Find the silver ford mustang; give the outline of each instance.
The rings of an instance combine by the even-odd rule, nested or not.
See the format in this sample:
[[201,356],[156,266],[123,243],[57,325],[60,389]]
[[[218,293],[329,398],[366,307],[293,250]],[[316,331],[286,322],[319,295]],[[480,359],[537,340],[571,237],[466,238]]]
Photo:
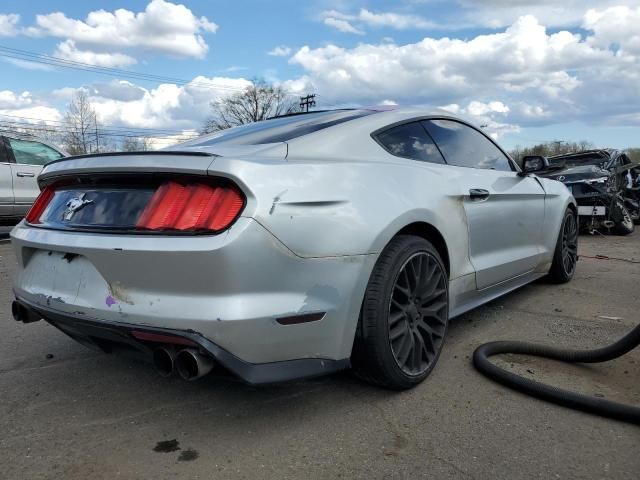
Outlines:
[[361,377],[388,388],[405,389],[420,383],[434,368],[446,336],[448,320],[545,275],[557,283],[571,280],[577,261],[576,203],[564,184],[532,175],[545,167],[542,157],[527,158],[523,171],[483,131],[443,111],[400,109],[391,111],[337,110],[284,116],[211,134],[174,147],[170,151],[100,154],[66,158],[47,165],[38,179],[42,192],[27,216],[11,233],[19,264],[12,309],[15,319],[26,322],[43,319],[80,342],[104,351],[132,350],[149,355],[162,375],[178,372],[184,379],[196,379],[218,365],[252,384],[267,383],[323,374],[352,366]]

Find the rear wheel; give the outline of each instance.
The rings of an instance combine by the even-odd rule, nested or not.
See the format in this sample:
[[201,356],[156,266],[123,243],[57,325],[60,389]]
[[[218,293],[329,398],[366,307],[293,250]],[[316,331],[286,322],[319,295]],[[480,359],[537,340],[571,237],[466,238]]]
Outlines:
[[434,368],[442,348],[448,325],[448,278],[441,258],[431,243],[419,237],[402,235],[394,238],[382,253],[375,267],[366,290],[352,356],[352,363],[357,374],[365,380],[393,389],[409,389],[424,380]]
[[578,239],[578,226],[576,213],[569,207],[565,213],[555,248],[552,265],[548,276],[551,281],[558,283],[565,283],[570,281],[573,277],[575,273],[578,257],[577,253]]

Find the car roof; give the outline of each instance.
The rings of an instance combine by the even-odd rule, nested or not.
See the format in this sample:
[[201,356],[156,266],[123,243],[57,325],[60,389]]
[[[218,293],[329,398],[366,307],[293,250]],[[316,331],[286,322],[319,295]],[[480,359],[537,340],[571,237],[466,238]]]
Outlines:
[[473,122],[464,116],[455,114],[443,109],[419,107],[400,107],[391,109],[378,111],[374,114],[365,116],[293,139],[287,142],[288,148],[288,154],[287,159],[315,159],[320,160],[324,158],[347,159],[357,161],[384,161],[398,158],[385,151],[372,137],[375,133],[402,123],[423,119],[436,118],[457,121],[470,126],[483,134],[503,152],[506,156],[510,158],[507,152]]

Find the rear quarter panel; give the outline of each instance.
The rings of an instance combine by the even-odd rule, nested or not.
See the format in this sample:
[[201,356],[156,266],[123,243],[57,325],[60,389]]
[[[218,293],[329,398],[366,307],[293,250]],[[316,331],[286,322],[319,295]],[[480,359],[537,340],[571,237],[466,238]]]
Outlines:
[[543,233],[543,243],[546,248],[546,253],[545,263],[540,267],[546,271],[550,267],[565,211],[571,205],[577,208],[576,201],[568,189],[562,182],[545,178],[537,177],[544,189],[546,194],[545,199],[545,213]]
[[345,159],[301,159],[289,158],[286,163],[266,164],[219,158],[210,166],[210,174],[222,174],[235,179],[248,193],[247,207],[243,215],[250,216],[259,222],[281,241],[295,254],[301,257],[322,257],[378,254],[398,231],[407,225],[416,222],[426,222],[438,229],[448,244],[452,278],[472,272],[468,259],[467,229],[461,194],[455,176],[460,174],[449,167],[418,162],[389,155],[387,161],[372,161]]

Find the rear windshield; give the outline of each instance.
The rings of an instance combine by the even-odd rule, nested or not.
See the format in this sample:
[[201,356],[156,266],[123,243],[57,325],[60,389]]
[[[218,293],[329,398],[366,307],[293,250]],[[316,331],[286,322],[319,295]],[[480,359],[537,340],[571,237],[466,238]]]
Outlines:
[[215,132],[181,145],[196,146],[205,146],[223,143],[231,145],[250,145],[283,142],[329,127],[371,114],[376,111],[364,110],[333,110],[335,111],[318,112],[290,116],[265,120]]

